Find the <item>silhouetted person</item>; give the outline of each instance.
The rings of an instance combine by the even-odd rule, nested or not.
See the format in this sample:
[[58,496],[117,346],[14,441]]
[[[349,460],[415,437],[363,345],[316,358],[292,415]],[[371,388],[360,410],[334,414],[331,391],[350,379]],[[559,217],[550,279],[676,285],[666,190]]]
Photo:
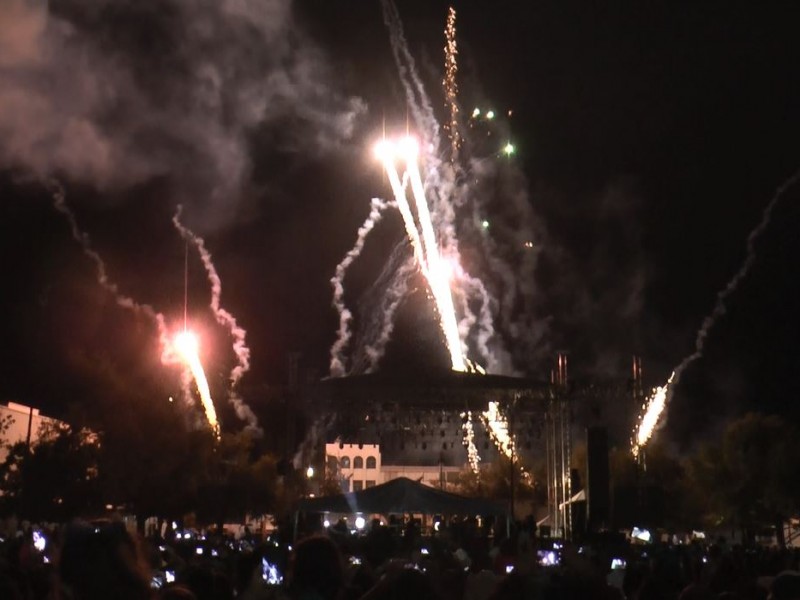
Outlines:
[[59,564],[61,592],[60,597],[72,600],[147,600],[152,596],[147,566],[136,542],[128,533],[122,523],[112,523],[101,527],[93,527],[89,525],[70,525],[65,533]]
[[301,541],[296,547],[289,571],[289,595],[294,600],[339,600],[343,594],[345,582],[343,558],[338,548],[332,540],[323,536],[312,536]]

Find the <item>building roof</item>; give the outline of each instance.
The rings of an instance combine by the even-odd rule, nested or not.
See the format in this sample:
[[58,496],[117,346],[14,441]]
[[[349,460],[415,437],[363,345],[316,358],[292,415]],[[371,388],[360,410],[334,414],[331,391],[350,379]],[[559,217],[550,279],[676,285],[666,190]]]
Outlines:
[[299,512],[386,514],[411,513],[455,515],[498,515],[507,513],[504,505],[486,499],[465,497],[438,489],[401,477],[380,485],[372,487],[356,492],[300,500],[298,507]]

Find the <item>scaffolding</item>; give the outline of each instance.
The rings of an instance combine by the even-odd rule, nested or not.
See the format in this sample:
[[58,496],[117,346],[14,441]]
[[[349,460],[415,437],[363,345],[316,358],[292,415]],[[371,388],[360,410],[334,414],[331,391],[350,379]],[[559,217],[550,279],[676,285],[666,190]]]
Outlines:
[[548,495],[548,515],[553,537],[572,538],[571,467],[572,437],[572,423],[568,389],[568,363],[566,353],[558,352],[556,366],[551,375],[551,391],[546,419],[546,444]]

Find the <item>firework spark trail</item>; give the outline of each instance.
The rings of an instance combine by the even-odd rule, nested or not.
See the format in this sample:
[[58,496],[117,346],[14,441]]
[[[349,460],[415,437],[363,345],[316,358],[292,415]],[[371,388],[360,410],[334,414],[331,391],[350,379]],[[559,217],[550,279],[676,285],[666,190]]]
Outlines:
[[424,251],[405,190],[405,175],[402,184],[394,163],[394,157],[395,149],[391,143],[384,141],[378,144],[376,153],[384,165],[395,199],[398,209],[401,214],[408,237],[411,243],[416,260],[423,272],[428,271]]
[[416,158],[417,153],[409,148],[406,152],[407,167],[410,177],[412,191],[415,198],[418,218],[420,222],[428,267],[428,280],[438,308],[442,327],[450,354],[452,367],[455,371],[466,371],[466,366],[462,344],[457,323],[448,274],[442,263],[424,191]]
[[157,329],[159,341],[162,353],[161,362],[165,365],[173,365],[178,362],[172,353],[170,340],[164,316],[149,305],[138,303],[132,298],[121,293],[117,285],[110,280],[105,263],[100,255],[94,249],[89,235],[81,230],[74,214],[67,204],[64,190],[60,183],[52,179],[45,184],[52,195],[54,208],[65,217],[70,227],[71,235],[81,247],[84,253],[94,264],[98,284],[113,296],[118,305],[137,314],[144,315],[154,323]]
[[632,452],[635,458],[638,458],[640,452],[649,440],[653,433],[666,404],[667,391],[672,384],[675,376],[675,372],[673,372],[665,384],[654,389],[643,408],[644,412],[638,425],[632,444]]
[[350,325],[352,318],[352,312],[344,305],[344,278],[348,268],[361,255],[367,236],[382,218],[383,214],[389,203],[379,198],[372,198],[369,214],[357,233],[357,239],[355,244],[336,267],[335,274],[331,281],[334,293],[332,303],[339,316],[339,328],[337,337],[331,349],[330,374],[335,377],[347,375],[346,360],[344,352],[352,336]]
[[199,356],[199,343],[197,338],[191,331],[182,331],[176,335],[174,342],[175,348],[182,357],[189,368],[194,378],[208,422],[217,438],[219,438],[219,426],[214,405],[211,396],[209,387]]
[[511,437],[508,430],[508,423],[505,416],[501,413],[498,402],[493,401],[489,402],[488,409],[482,413],[484,424],[487,430],[495,441],[498,448],[506,457],[511,458],[513,454]]
[[[734,293],[753,267],[756,256],[755,244],[768,228],[775,207],[786,191],[800,180],[800,171],[797,171],[782,184],[764,210],[760,221],[748,236],[746,244],[746,258],[740,268],[717,295],[714,307],[709,315],[705,317],[696,337],[694,352],[683,360],[674,370],[666,384],[656,389],[646,405],[646,410],[640,418],[632,445],[632,451],[636,456],[656,429],[662,427],[664,423],[661,416],[671,400],[675,387],[679,382],[683,373],[688,366],[703,356],[706,341],[712,327],[726,312],[726,301]],[[663,397],[662,401],[657,397]]]
[[[514,460],[514,441],[508,426],[508,419],[503,415],[498,402],[490,401],[487,410],[482,413],[484,426],[500,452],[512,461]],[[532,483],[532,475],[518,464],[517,466],[526,482]]]
[[210,253],[205,246],[205,241],[181,223],[180,218],[183,206],[179,205],[173,218],[173,224],[184,239],[192,243],[198,251],[202,262],[206,271],[211,288],[211,296],[210,307],[218,323],[222,326],[227,328],[233,339],[233,350],[238,362],[229,375],[230,387],[228,400],[233,407],[238,417],[247,423],[247,428],[258,434],[263,433],[258,424],[257,418],[250,408],[237,393],[236,388],[242,377],[250,368],[250,350],[246,343],[246,331],[238,325],[234,316],[229,312],[221,307],[220,301],[222,290],[221,280],[215,267]]
[[456,37],[456,10],[451,6],[449,8],[445,31],[445,75],[443,81],[443,85],[445,93],[445,104],[449,111],[449,123],[445,126],[451,141],[451,163],[458,163],[458,153],[461,143],[461,135],[459,129],[458,117],[459,109],[457,101],[458,90],[457,79],[458,68],[457,57],[458,53]]
[[480,457],[476,446],[474,442],[474,436],[473,417],[471,411],[467,411],[460,414],[463,421],[463,427],[464,435],[467,451],[468,461],[471,469],[475,474],[479,474],[480,470]]
[[[395,61],[411,112],[422,139],[419,148],[424,150],[426,169],[424,189],[429,190],[431,221],[439,234],[438,242],[448,256],[455,260],[460,260],[455,224],[455,215],[452,202],[459,202],[459,190],[455,183],[454,165],[445,165],[439,158],[439,149],[441,145],[439,124],[424,86],[417,72],[414,59],[409,51],[403,31],[402,22],[396,7],[390,0],[383,0],[382,4],[385,23],[390,34],[390,40]],[[466,301],[463,305],[469,312],[470,306]],[[461,346],[466,344],[465,338],[461,337]],[[458,125],[456,121],[456,134]]]
[[362,304],[369,307],[358,312],[367,315],[367,322],[362,333],[357,340],[356,349],[353,354],[353,373],[370,373],[376,370],[382,358],[394,328],[394,316],[408,293],[408,286],[410,279],[417,269],[415,260],[407,255],[407,245],[403,242],[397,244],[383,270],[370,290],[363,299]]

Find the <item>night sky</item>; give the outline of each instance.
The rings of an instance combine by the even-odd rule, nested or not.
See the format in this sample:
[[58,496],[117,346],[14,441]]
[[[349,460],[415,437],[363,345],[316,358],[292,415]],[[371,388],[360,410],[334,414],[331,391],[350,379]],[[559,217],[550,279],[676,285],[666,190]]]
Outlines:
[[[153,323],[121,307],[97,284],[94,266],[71,236],[68,223],[53,207],[51,177],[63,184],[68,204],[121,292],[165,315],[170,324],[183,323],[185,245],[170,221],[178,204],[184,205],[184,222],[206,241],[222,281],[222,304],[246,331],[253,362],[240,387],[246,400],[257,405],[265,385],[286,383],[289,353],[300,352],[302,368],[326,376],[338,324],[329,281],[368,213],[371,197],[391,195],[371,148],[384,129],[397,134],[414,127],[379,1],[169,0],[152,7],[132,0],[65,0],[40,9],[23,0],[6,0],[0,21],[0,266],[2,277],[0,399],[28,403],[60,416],[72,401],[105,401],[132,388],[156,396],[178,393],[179,373],[160,365]],[[474,187],[467,194],[491,224],[488,230],[500,261],[514,276],[521,295],[505,313],[497,303],[498,342],[509,357],[507,372],[546,380],[554,352],[567,350],[575,378],[626,379],[631,355],[642,355],[647,386],[663,384],[672,369],[694,352],[697,333],[718,295],[749,257],[747,240],[780,187],[800,168],[800,52],[795,35],[800,10],[785,3],[631,3],[627,6],[548,2],[458,2],[459,100]],[[682,443],[715,433],[723,417],[755,409],[800,418],[795,377],[800,370],[798,344],[800,184],[787,186],[753,244],[749,273],[726,299],[726,312],[710,329],[703,356],[687,369],[669,408],[669,438]],[[413,278],[380,369],[409,371],[447,364],[447,355],[419,278]],[[397,2],[409,50],[439,122],[447,120],[442,87],[446,3],[418,0]],[[389,211],[345,279],[345,300],[362,325],[379,306],[373,283],[403,240],[402,223]],[[234,359],[228,337],[209,312],[209,284],[197,254],[189,251],[188,315],[205,340],[203,358],[213,389],[222,396]],[[459,234],[464,267],[493,286],[498,277],[476,232]],[[519,243],[519,231],[531,231],[536,252],[503,251]],[[498,112],[494,123],[468,119],[474,107]],[[503,158],[498,149],[510,139],[517,154]]]

